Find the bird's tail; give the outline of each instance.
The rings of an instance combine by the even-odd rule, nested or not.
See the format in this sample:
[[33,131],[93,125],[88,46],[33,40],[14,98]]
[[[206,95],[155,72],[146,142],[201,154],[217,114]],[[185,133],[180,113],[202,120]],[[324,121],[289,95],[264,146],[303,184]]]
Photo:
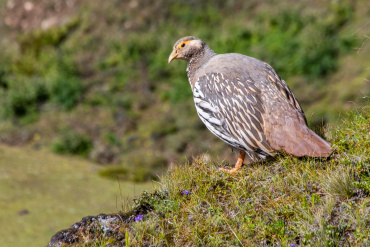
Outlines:
[[294,148],[291,150],[285,150],[289,153],[299,157],[303,156],[316,157],[327,157],[331,154],[333,150],[328,142],[324,140],[314,132],[310,129],[307,127],[308,132],[305,136],[305,138],[300,140],[296,143]]

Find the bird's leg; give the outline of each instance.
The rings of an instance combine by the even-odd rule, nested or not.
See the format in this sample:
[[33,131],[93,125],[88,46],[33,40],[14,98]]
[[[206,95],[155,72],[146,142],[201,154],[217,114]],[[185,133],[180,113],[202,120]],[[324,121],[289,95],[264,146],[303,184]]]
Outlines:
[[232,174],[233,174],[238,171],[242,167],[243,163],[246,153],[244,151],[240,151],[240,154],[238,158],[234,168],[230,169],[227,169],[221,168],[218,170],[222,171]]

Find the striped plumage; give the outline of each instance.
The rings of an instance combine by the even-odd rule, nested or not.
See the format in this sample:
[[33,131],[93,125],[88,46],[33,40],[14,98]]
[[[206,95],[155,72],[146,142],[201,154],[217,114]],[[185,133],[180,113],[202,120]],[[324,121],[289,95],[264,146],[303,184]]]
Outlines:
[[240,150],[240,156],[234,169],[229,170],[221,169],[230,172],[234,172],[241,168],[245,155],[249,156],[254,161],[275,155],[277,151],[283,151],[296,156],[327,157],[332,151],[330,145],[308,128],[306,119],[302,109],[286,83],[278,75],[270,65],[254,58],[234,53],[217,55],[202,41],[194,37],[184,37],[176,42],[169,58],[169,62],[176,58],[188,61],[187,71],[190,84],[193,92],[196,109],[201,120],[212,133],[228,144]]

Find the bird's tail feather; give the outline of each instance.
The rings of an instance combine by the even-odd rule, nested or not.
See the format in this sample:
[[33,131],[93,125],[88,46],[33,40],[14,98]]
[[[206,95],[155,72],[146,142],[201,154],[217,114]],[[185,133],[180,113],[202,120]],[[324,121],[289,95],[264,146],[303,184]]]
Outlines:
[[328,142],[327,142],[307,127],[308,133],[306,134],[304,139],[300,139],[296,141],[295,145],[291,146],[290,150],[284,150],[287,152],[294,155],[299,157],[303,156],[316,157],[327,157],[331,154],[333,150]]

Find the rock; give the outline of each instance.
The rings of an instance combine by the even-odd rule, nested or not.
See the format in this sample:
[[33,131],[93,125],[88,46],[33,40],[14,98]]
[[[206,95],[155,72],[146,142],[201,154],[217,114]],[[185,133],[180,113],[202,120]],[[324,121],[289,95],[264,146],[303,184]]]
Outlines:
[[124,240],[127,224],[133,221],[134,216],[122,214],[102,214],[95,216],[89,216],[85,217],[80,221],[74,224],[69,228],[58,232],[52,237],[48,245],[48,247],[62,246],[64,244],[70,245],[74,245],[80,243],[87,243],[95,241],[102,238],[103,234],[107,239],[111,238],[115,239],[115,246],[124,246],[125,240]]
[[69,228],[58,232],[52,237],[47,247],[74,246],[95,246],[98,241],[100,243],[104,240],[110,241],[108,246],[126,246],[125,235],[126,237],[126,232],[130,232],[130,225],[135,222],[135,218],[141,215],[140,218],[141,218],[154,210],[153,204],[149,203],[158,200],[164,200],[168,195],[168,191],[158,191],[156,190],[151,193],[143,192],[140,198],[134,199],[134,208],[130,211],[126,213],[106,214],[100,214],[96,216],[89,216],[85,217],[80,221],[74,224]]

